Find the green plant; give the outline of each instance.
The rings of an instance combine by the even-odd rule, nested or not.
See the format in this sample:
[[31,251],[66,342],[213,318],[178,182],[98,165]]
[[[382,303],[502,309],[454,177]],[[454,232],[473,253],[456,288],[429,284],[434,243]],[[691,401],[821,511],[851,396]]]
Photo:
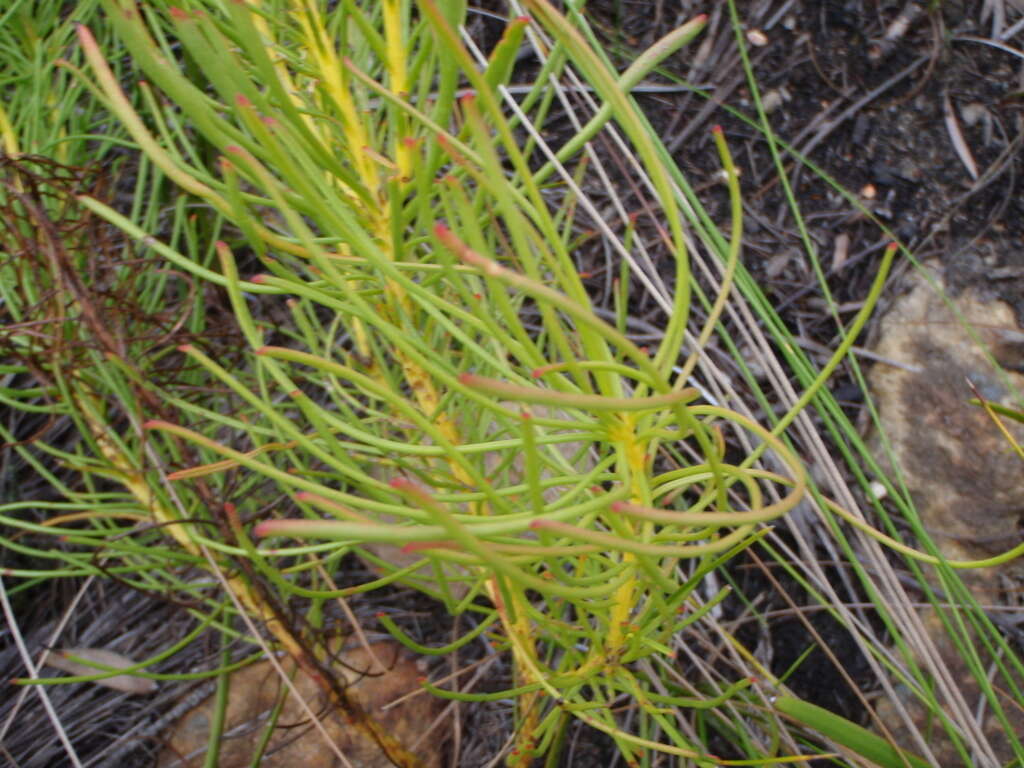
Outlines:
[[[519,761],[548,750],[569,713],[612,735],[627,756],[658,743],[622,729],[612,711],[618,695],[638,696],[668,751],[697,758],[701,749],[664,720],[665,705],[708,707],[750,684],[740,679],[705,701],[680,693],[655,693],[631,665],[647,656],[670,654],[665,641],[720,601],[694,602],[693,589],[711,568],[750,541],[754,525],[783,513],[800,499],[804,483],[801,465],[787,448],[759,425],[715,405],[693,405],[696,394],[674,370],[689,318],[687,244],[668,180],[623,89],[699,30],[700,20],[680,29],[618,81],[547,6],[535,7],[609,105],[585,132],[592,134],[614,114],[632,139],[664,204],[678,285],[664,342],[653,358],[594,312],[571,253],[574,177],[563,165],[582,144],[578,141],[556,162],[569,191],[554,212],[528,159],[535,146],[513,134],[531,123],[507,118],[497,96],[527,25],[513,21],[482,74],[454,32],[458,11],[422,4],[423,21],[409,24],[411,9],[386,2],[378,18],[348,6],[329,23],[307,7],[287,26],[230,5],[227,22],[171,8],[174,30],[224,101],[220,107],[153,52],[162,50],[130,6],[113,9],[115,23],[138,62],[220,153],[219,172],[187,164],[189,145],[157,144],[128,104],[86,31],[82,43],[107,99],[156,166],[235,222],[267,272],[243,283],[228,244],[218,244],[222,274],[190,268],[224,288],[253,354],[251,371],[229,372],[193,345],[181,350],[247,406],[245,419],[206,410],[201,428],[157,419],[147,429],[172,438],[161,447],[169,461],[184,443],[219,461],[169,474],[184,510],[148,504],[185,551],[198,558],[209,534],[186,520],[204,517],[194,505],[217,501],[226,520],[211,520],[249,564],[244,572],[281,592],[326,600],[333,590],[295,577],[336,561],[346,550],[381,541],[421,551],[434,576],[424,584],[455,612],[472,611],[515,659],[517,700]],[[235,465],[277,482],[313,520],[264,522],[255,531],[342,540],[329,550],[260,550],[251,542],[231,502],[180,481],[223,473]],[[266,346],[243,292],[288,296],[293,322],[289,346]],[[229,586],[296,656],[315,668],[315,656],[269,606],[258,585],[238,576]],[[740,428],[783,461],[790,477],[725,461],[724,431]],[[737,214],[739,191],[723,139],[717,138]],[[539,86],[522,107],[544,113],[550,100]],[[469,78],[477,95],[453,102],[460,74]],[[734,271],[740,233],[737,216],[725,276]],[[248,443],[239,447],[208,436],[227,429]],[[417,583],[417,564],[385,575]],[[335,33],[350,55],[342,61],[323,30]],[[269,209],[284,223],[285,235],[263,225]],[[539,330],[521,325],[528,305],[539,315]],[[787,486],[782,499],[771,502],[764,484]],[[109,209],[86,199],[85,204],[132,230]],[[656,467],[663,443],[675,468]],[[708,338],[728,290],[704,326]],[[697,561],[680,579],[678,562]],[[283,566],[305,553],[305,566]],[[216,119],[226,107],[235,121]]]
[[[163,420],[146,423],[169,458],[178,437],[210,461],[167,476],[183,499],[190,495],[185,479],[218,475],[236,465],[279,484],[309,519],[260,523],[253,533],[339,540],[340,546],[265,550],[255,546],[226,498],[229,542],[280,595],[326,600],[335,592],[310,575],[355,548],[386,570],[378,585],[400,578],[435,593],[454,612],[470,611],[515,658],[515,689],[488,696],[517,698],[517,763],[549,751],[568,713],[611,735],[628,757],[659,743],[640,734],[661,728],[666,751],[697,758],[701,750],[666,721],[666,706],[710,706],[750,684],[740,679],[706,700],[668,691],[657,694],[632,665],[647,656],[670,654],[665,642],[720,601],[694,602],[693,589],[716,563],[751,541],[753,527],[791,509],[804,489],[801,465],[785,446],[757,424],[717,406],[692,404],[697,395],[674,370],[688,320],[687,243],[667,180],[621,85],[557,16],[543,4],[533,9],[563,41],[609,107],[594,119],[590,134],[614,114],[631,136],[665,205],[678,288],[664,342],[653,357],[595,314],[571,253],[574,174],[557,160],[567,191],[554,211],[529,162],[536,145],[514,134],[531,123],[509,118],[497,97],[527,24],[514,20],[482,73],[456,35],[457,9],[421,4],[422,21],[410,23],[411,8],[385,2],[378,17],[348,5],[328,23],[311,8],[298,9],[288,25],[231,5],[226,19],[171,8],[174,30],[223,100],[219,107],[152,51],[161,49],[129,6],[114,9],[115,26],[149,75],[222,154],[218,170],[182,166],[189,149],[158,146],[126,103],[86,32],[82,44],[108,100],[156,165],[237,224],[267,272],[243,282],[228,244],[218,244],[222,274],[197,273],[223,286],[252,352],[251,370],[229,371],[191,345],[181,350],[247,405],[245,420],[208,411],[200,429]],[[252,290],[288,298],[293,321],[287,345],[267,346],[244,293]],[[724,432],[739,427],[785,464],[789,477],[726,461]],[[622,79],[628,84],[698,31],[700,19],[675,33]],[[615,721],[613,703],[620,695],[638,696],[647,722],[634,734]],[[388,543],[423,552],[423,561],[395,571],[366,545]],[[196,554],[205,532],[164,519],[185,549]],[[257,610],[300,660],[310,655],[290,629]],[[549,100],[539,86],[520,109],[545,111]],[[476,93],[454,101],[460,74],[468,78]],[[740,234],[738,216],[727,268],[734,269]],[[773,503],[763,486],[782,483],[785,496]],[[284,235],[264,226],[268,211],[284,223]],[[697,565],[680,579],[677,563],[691,558]],[[523,327],[524,312],[538,316],[539,329]],[[658,467],[661,444],[676,468]],[[738,186],[732,173],[733,212],[739,211]],[[385,619],[398,639],[422,650]],[[229,441],[209,437],[225,430],[238,436]],[[719,136],[722,160],[731,174],[731,162]],[[475,695],[432,691],[471,701]],[[233,586],[250,596],[252,584]],[[430,566],[428,581],[415,571]]]

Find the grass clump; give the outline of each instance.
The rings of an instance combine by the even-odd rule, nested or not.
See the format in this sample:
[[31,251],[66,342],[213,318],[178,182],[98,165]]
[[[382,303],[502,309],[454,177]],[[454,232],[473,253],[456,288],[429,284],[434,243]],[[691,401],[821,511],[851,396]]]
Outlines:
[[[709,705],[750,685],[747,679],[730,682],[706,701],[669,689],[656,694],[632,665],[653,655],[670,655],[669,639],[718,603],[694,598],[703,573],[750,541],[755,525],[790,510],[803,493],[803,470],[788,448],[754,422],[715,405],[693,403],[699,394],[674,372],[688,319],[687,243],[666,176],[648,142],[641,146],[652,182],[664,191],[679,285],[662,348],[651,355],[594,312],[571,253],[574,156],[555,160],[569,190],[552,210],[522,139],[514,133],[548,105],[539,86],[509,119],[498,97],[526,29],[525,19],[512,21],[481,72],[458,37],[451,13],[426,2],[415,24],[398,4],[384,4],[376,14],[346,7],[328,21],[311,8],[292,8],[286,24],[234,7],[229,18],[170,9],[169,22],[220,98],[219,106],[153,52],[162,46],[129,7],[115,10],[115,24],[156,85],[169,94],[220,155],[214,167],[196,167],[183,145],[160,146],[130,110],[86,31],[82,33],[86,54],[115,111],[162,170],[232,220],[263,272],[242,280],[231,244],[219,242],[220,273],[214,278],[226,293],[252,354],[241,369],[229,370],[192,345],[180,350],[245,406],[229,418],[208,408],[199,424],[157,419],[144,424],[169,464],[177,445],[188,445],[200,459],[166,476],[184,509],[162,519],[187,553],[215,545],[207,531],[217,525],[246,561],[250,579],[270,582],[277,602],[300,595],[318,602],[337,594],[320,575],[352,548],[385,570],[379,585],[397,579],[430,590],[454,613],[469,612],[515,660],[514,688],[487,696],[517,699],[517,754],[523,763],[548,750],[570,714],[611,735],[628,757],[658,742],[621,728],[612,706],[621,695],[659,696],[644,709],[668,736],[663,749],[698,758],[700,749],[660,715],[665,706]],[[209,483],[236,467],[276,484],[306,518],[262,521],[250,533],[234,500],[216,500],[223,521],[202,513],[203,499],[188,481]],[[534,9],[581,59],[612,108],[597,116],[591,132],[615,114],[643,142],[642,126],[615,77],[552,9]],[[315,668],[319,652],[256,597],[252,582],[231,587],[295,656]],[[783,461],[785,476],[726,461],[723,433],[739,427]],[[245,295],[254,291],[286,301],[291,318],[272,345]],[[337,545],[267,550],[252,539],[275,534],[339,541]],[[657,471],[658,446],[688,444],[694,456]],[[422,553],[422,561],[396,570],[378,545]],[[669,53],[699,30],[699,19],[664,41],[659,56]],[[782,499],[771,501],[764,485],[782,485]],[[454,99],[464,75],[475,92]],[[475,696],[431,687],[436,693],[470,701]],[[385,620],[398,639],[412,645],[397,626]],[[524,326],[528,306],[539,327]],[[205,526],[173,522],[208,517]]]

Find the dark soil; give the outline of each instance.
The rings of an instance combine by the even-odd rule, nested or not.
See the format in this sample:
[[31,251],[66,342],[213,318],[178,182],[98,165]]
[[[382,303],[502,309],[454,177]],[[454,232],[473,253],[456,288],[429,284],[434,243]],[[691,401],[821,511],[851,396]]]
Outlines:
[[[794,154],[804,158],[858,198],[861,204],[920,259],[939,258],[955,286],[981,282],[1023,312],[1021,275],[1024,256],[1024,200],[1020,198],[1022,85],[1020,56],[991,46],[1014,46],[1013,38],[1000,43],[990,20],[982,23],[983,2],[944,2],[939,11],[923,11],[927,3],[807,0],[792,2],[737,2],[747,37],[761,31],[765,45],[748,47],[763,103],[775,105],[769,119],[779,141],[794,150],[782,158],[812,241],[829,268],[837,237],[848,236],[848,257],[830,270],[830,287],[839,303],[863,298],[883,243],[877,226],[815,173],[793,161]],[[726,4],[691,3],[678,17],[661,3],[590,2],[591,17],[623,48],[636,51],[664,34],[682,19],[713,7],[698,50],[685,49],[668,63],[673,73],[707,89],[705,97],[690,94],[642,96],[648,114],[695,187],[709,181],[720,167],[708,132],[713,122],[723,125],[735,158],[744,171],[747,264],[776,303],[807,321],[806,332],[827,341],[830,321],[815,302],[795,227],[763,135],[721,109],[708,110],[708,98],[721,101],[750,117],[755,114]],[[907,9],[919,9],[902,38],[884,45],[887,28]],[[979,176],[974,179],[953,145],[958,130]],[[947,125],[946,104],[957,127]]]

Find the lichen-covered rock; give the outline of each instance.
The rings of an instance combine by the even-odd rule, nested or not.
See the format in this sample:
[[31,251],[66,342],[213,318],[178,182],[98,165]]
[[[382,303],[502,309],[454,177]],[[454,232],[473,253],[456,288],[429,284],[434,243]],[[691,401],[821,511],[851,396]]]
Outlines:
[[[983,559],[1008,550],[1021,541],[1021,516],[1024,511],[1024,464],[983,408],[968,403],[975,396],[970,384],[987,400],[1016,408],[1015,394],[1024,392],[1024,362],[1019,340],[1024,339],[1011,308],[1003,302],[989,300],[974,288],[949,298],[939,274],[930,271],[934,286],[921,274],[911,274],[912,290],[897,300],[881,322],[880,340],[874,352],[895,364],[876,363],[868,380],[893,457],[912,496],[923,527],[946,558],[953,560]],[[924,610],[921,618],[952,678],[960,682],[965,698],[974,706],[981,694],[933,608]],[[981,605],[1002,604],[1006,599],[1006,585],[1018,579],[1015,563],[1003,567],[961,571],[962,579]],[[1003,764],[1013,757],[1002,724],[990,715],[979,727]],[[891,701],[878,706],[880,719],[889,726],[898,742],[913,747]],[[927,723],[927,712],[908,696],[907,711],[920,732],[942,733],[935,723]],[[944,767],[962,764],[951,743],[931,742],[930,746]],[[884,468],[893,466],[878,434],[872,440],[875,457]],[[1024,715],[1010,703],[1005,709],[1018,734],[1024,735]],[[1004,419],[1016,439],[1024,444],[1024,427]]]

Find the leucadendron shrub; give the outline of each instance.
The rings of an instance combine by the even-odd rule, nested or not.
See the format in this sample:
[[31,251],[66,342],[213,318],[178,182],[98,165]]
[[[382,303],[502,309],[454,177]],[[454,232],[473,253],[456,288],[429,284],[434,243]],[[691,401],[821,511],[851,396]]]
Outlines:
[[[375,3],[238,2],[148,3],[107,0],[109,18],[148,83],[118,83],[88,29],[79,30],[92,82],[153,166],[228,223],[214,269],[179,253],[95,199],[82,202],[228,303],[247,346],[242,362],[229,366],[190,343],[178,351],[233,407],[226,413],[214,398],[173,402],[180,418],[148,418],[144,438],[124,430],[125,454],[147,457],[128,488],[161,526],[164,544],[219,572],[239,611],[260,622],[304,666],[315,671],[324,653],[281,606],[308,605],[309,626],[317,626],[323,601],[399,582],[422,590],[467,619],[468,633],[445,646],[422,646],[385,615],[381,625],[417,653],[445,654],[482,636],[514,662],[513,687],[490,694],[466,693],[425,682],[433,694],[461,700],[512,699],[517,707],[512,765],[555,754],[573,718],[609,734],[631,765],[655,749],[706,764],[706,747],[685,723],[685,711],[725,706],[753,683],[749,678],[689,681],[671,673],[674,637],[712,611],[726,591],[703,588],[707,574],[755,540],[762,525],[794,508],[805,491],[805,470],[775,432],[710,400],[694,385],[695,349],[708,342],[726,300],[739,253],[741,212],[738,178],[720,130],[714,134],[730,198],[732,223],[719,264],[724,288],[694,319],[686,212],[629,89],[701,30],[703,16],[674,31],[619,76],[546,0],[532,0],[486,56],[462,35],[465,3],[391,0]],[[613,124],[625,142],[651,206],[640,216],[607,222],[584,192],[591,178],[587,141]],[[648,286],[635,259],[643,228],[671,266],[673,294],[659,297],[667,323],[657,348],[639,348],[625,333],[631,293]],[[564,143],[547,144],[544,123],[565,92],[595,94],[592,115]],[[581,253],[603,248],[623,265],[613,305],[598,307],[586,284]],[[374,566],[381,578],[348,590],[335,590],[330,572],[351,551]],[[529,87],[506,90],[528,33],[543,57]],[[143,86],[150,109],[139,115],[123,94]],[[416,763],[377,729],[375,735],[401,765]],[[342,707],[345,692],[324,683]]]

